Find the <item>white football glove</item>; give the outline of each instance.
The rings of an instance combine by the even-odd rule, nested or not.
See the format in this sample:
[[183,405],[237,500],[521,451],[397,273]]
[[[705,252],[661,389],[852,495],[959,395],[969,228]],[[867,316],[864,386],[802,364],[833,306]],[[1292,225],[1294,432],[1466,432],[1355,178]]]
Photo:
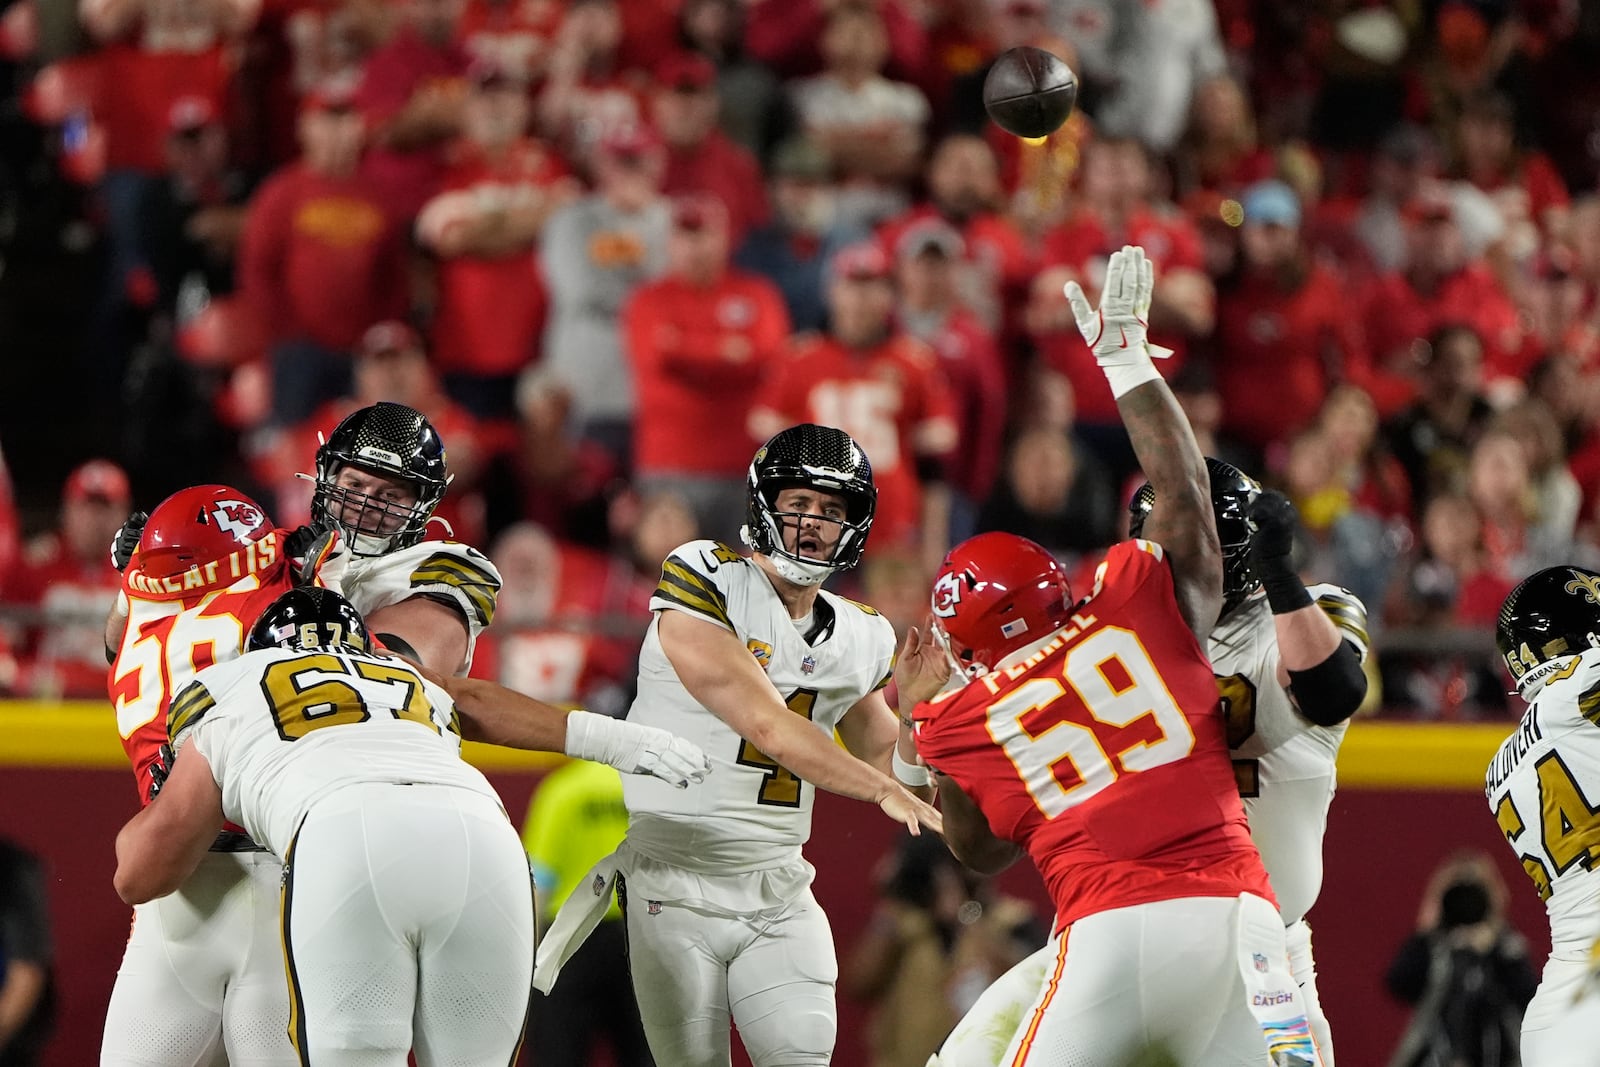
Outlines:
[[1148,343],[1148,316],[1153,297],[1153,266],[1140,246],[1125,246],[1110,256],[1098,310],[1091,308],[1084,292],[1075,280],[1067,282],[1063,290],[1081,334],[1093,353],[1117,398],[1139,385],[1161,377],[1150,360],[1170,357],[1173,351]]
[[711,770],[708,758],[697,745],[659,728],[641,725],[578,710],[568,716],[565,749],[567,755],[610,765],[625,773],[653,775],[680,789],[702,781]]

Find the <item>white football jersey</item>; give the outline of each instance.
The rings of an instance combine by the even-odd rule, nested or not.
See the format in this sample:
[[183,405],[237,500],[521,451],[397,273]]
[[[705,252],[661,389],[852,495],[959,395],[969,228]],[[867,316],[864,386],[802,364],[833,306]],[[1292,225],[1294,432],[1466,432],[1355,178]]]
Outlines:
[[1485,779],[1485,797],[1500,827],[1546,905],[1551,926],[1552,958],[1587,962],[1600,931],[1600,869],[1590,869],[1600,863],[1600,687],[1600,650],[1585,650],[1549,679],[1532,702],[1516,730],[1504,741],[1489,765]]
[[499,798],[482,774],[462,760],[453,704],[448,695],[402,662],[341,649],[305,651],[269,647],[205,669],[172,700],[167,729],[176,751],[189,742],[205,757],[221,790],[226,817],[246,828],[252,838],[282,857],[307,810],[321,797],[348,784],[378,782],[451,784]]
[[469,631],[466,658],[461,675],[470,668],[477,637],[492,621],[501,584],[500,574],[486,556],[467,545],[452,541],[426,541],[379,556],[351,557],[339,580],[339,589],[362,616],[422,593],[442,597],[457,605],[466,618]]
[[[1228,719],[1228,740],[1253,837],[1266,867],[1286,925],[1301,920],[1319,895],[1323,874],[1322,846],[1328,809],[1335,791],[1337,753],[1349,723],[1320,727],[1300,716],[1288,690],[1278,682],[1280,659],[1273,617],[1264,595],[1256,595],[1218,624],[1209,636],[1208,649]],[[1365,608],[1357,597],[1336,585],[1310,586],[1311,596],[1365,660],[1368,644]]]
[[708,754],[714,770],[704,782],[681,790],[648,776],[624,776],[624,795],[633,826],[649,819],[648,833],[653,841],[681,826],[683,843],[701,858],[733,863],[773,854],[777,846],[797,848],[809,838],[815,790],[755,748],[688,694],[666,657],[657,632],[660,611],[683,611],[733,631],[756,659],[785,703],[830,738],[841,717],[862,698],[889,683],[896,643],[892,625],[874,609],[820,590],[813,615],[825,627],[813,643],[807,644],[765,573],[730,547],[708,539],[685,544],[668,556],[650,606],[656,614],[641,648],[637,695],[627,717],[632,722],[659,727],[699,745]]

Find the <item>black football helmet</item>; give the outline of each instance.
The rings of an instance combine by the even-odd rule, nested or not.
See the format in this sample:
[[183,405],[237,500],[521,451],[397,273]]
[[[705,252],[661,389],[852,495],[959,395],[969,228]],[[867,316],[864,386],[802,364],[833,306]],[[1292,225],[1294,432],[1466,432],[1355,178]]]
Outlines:
[[[428,524],[450,481],[442,440],[426,417],[406,405],[381,401],[345,417],[317,452],[312,522],[322,528],[337,528],[355,556],[377,556],[422,541]],[[341,470],[352,466],[368,472],[404,479],[416,489],[417,501],[409,509],[336,483]],[[383,529],[390,521],[398,521],[399,526],[390,532]]]
[[[1249,508],[1261,491],[1260,484],[1230,463],[1207,457],[1213,507],[1223,558],[1223,604],[1220,615],[1225,616],[1254,592],[1260,582],[1251,571],[1249,553],[1252,531],[1248,519]],[[1139,538],[1155,501],[1155,491],[1147,481],[1136,492],[1129,505],[1129,536]]]
[[1600,573],[1581,567],[1568,565],[1542,569],[1519,583],[1504,600],[1496,625],[1496,645],[1520,693],[1529,700],[1555,670],[1551,661],[1600,646]]
[[270,604],[253,625],[246,642],[247,652],[270,648],[285,648],[306,651],[315,649],[334,650],[341,649],[370,653],[373,649],[370,635],[362,617],[341,594],[320,586],[291,589]]
[[[784,578],[801,585],[817,585],[835,571],[851,568],[859,564],[875,513],[877,495],[869,459],[857,443],[843,430],[808,423],[791,427],[776,434],[756,452],[747,474],[747,522],[743,539],[755,551],[771,558]],[[845,497],[847,504],[840,537],[829,560],[818,560],[787,551],[782,530],[786,522],[799,523],[801,514],[775,510],[780,490],[804,486]]]

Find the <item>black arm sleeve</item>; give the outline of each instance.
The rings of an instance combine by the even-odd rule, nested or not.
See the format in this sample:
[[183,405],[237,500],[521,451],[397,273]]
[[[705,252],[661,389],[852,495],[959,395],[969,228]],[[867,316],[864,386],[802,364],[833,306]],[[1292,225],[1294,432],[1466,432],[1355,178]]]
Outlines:
[[1353,715],[1366,696],[1367,682],[1358,651],[1350,641],[1342,639],[1337,649],[1323,662],[1303,671],[1289,671],[1292,692],[1301,713],[1314,724],[1327,727],[1343,722]]
[[397,635],[390,633],[379,633],[375,635],[378,641],[388,650],[415,662],[421,662],[422,658],[409,643]]

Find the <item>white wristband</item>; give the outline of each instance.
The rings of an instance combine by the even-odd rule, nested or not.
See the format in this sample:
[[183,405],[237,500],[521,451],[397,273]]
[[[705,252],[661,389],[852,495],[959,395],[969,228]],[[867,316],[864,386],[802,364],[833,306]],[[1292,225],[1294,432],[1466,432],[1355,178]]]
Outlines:
[[931,775],[926,767],[905,761],[900,755],[898,745],[893,749],[892,760],[892,767],[895,778],[902,784],[913,788],[931,785]]
[[565,754],[572,757],[610,764],[616,757],[618,722],[607,717],[579,710],[569,714],[566,721]]
[[1131,390],[1149,382],[1160,379],[1161,375],[1151,360],[1146,357],[1113,365],[1102,365],[1101,369],[1111,389],[1114,399],[1119,399]]

